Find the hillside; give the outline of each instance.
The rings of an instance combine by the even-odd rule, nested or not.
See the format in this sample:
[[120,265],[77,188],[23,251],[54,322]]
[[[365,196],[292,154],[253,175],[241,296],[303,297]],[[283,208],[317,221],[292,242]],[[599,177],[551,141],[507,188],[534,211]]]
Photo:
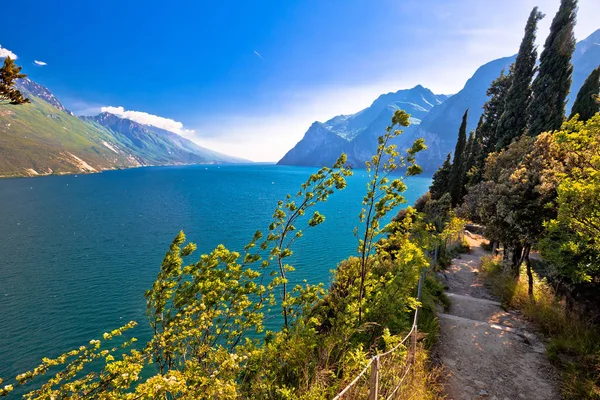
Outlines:
[[137,160],[143,165],[193,164],[202,163],[238,163],[247,161],[219,153],[200,146],[183,137],[172,132],[148,125],[144,125],[128,119],[124,119],[109,113],[102,113],[96,116],[81,118],[94,126],[107,129],[120,144],[121,148],[125,149],[135,155]]
[[108,169],[133,167],[140,165],[134,155],[120,149],[119,144],[108,131],[91,125],[55,107],[35,96],[29,96],[31,103],[17,106],[0,105],[0,176],[34,176],[40,174],[58,174],[92,172]]
[[17,87],[30,99],[32,103],[17,106],[0,103],[0,177],[29,176],[52,174],[87,173],[111,169],[127,168],[148,165],[164,165],[245,162],[240,159],[215,152],[197,145],[189,140],[171,132],[104,113],[94,117],[78,118],[61,103],[47,88],[28,79],[18,81]]

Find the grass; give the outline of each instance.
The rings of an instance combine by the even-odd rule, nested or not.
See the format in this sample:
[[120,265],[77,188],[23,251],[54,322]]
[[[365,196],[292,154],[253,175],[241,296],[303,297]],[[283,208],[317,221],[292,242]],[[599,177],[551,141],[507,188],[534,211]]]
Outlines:
[[[433,365],[429,357],[429,352],[422,343],[419,343],[414,357],[406,352],[398,351],[380,359],[379,370],[379,399],[385,399],[389,397],[398,400],[440,400],[444,398],[442,394],[443,388],[443,368]],[[350,391],[346,392],[343,398],[352,399],[367,399],[369,394],[370,369]],[[396,385],[400,385],[398,389],[394,392]]]
[[534,273],[534,303],[529,299],[527,277],[524,270],[517,279],[503,272],[501,259],[497,257],[487,256],[482,259],[482,272],[486,281],[491,287],[493,292],[502,299],[503,304],[508,307],[520,310],[527,319],[535,323],[548,339],[547,350],[547,356],[560,370],[563,376],[561,388],[563,398],[576,400],[600,399],[600,330],[580,316],[569,312],[566,307],[564,300],[557,297],[553,289],[546,280]]

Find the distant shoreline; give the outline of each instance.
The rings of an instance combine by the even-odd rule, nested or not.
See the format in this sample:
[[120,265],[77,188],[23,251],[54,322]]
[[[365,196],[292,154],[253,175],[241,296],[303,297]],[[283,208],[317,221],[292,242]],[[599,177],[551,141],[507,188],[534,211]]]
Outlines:
[[96,174],[108,171],[115,171],[135,169],[139,168],[160,167],[196,166],[229,166],[252,165],[276,165],[276,163],[253,162],[249,161],[248,162],[232,163],[182,163],[170,164],[148,165],[131,166],[120,168],[106,168],[93,171],[85,170],[69,172],[61,172],[39,173],[31,168],[34,173],[29,173],[6,175],[0,174],[0,179],[36,178],[42,177],[57,176],[82,175],[87,175]]

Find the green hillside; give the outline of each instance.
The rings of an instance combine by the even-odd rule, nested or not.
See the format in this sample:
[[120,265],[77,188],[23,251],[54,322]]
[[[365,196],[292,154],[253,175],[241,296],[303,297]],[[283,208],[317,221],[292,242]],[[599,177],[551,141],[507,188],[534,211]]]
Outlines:
[[30,96],[32,103],[17,106],[0,104],[0,177],[15,176],[31,176],[39,174],[58,174],[92,172],[107,169],[131,167],[141,165],[133,156],[121,150],[119,145],[108,131],[97,126],[93,126],[61,110],[34,96]]

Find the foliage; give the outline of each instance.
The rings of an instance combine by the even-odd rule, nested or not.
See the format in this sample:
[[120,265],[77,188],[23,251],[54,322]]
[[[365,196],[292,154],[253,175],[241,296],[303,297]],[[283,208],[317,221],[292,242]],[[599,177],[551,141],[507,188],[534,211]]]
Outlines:
[[[469,140],[468,138],[465,154],[465,161],[463,170],[462,181],[462,185],[461,200],[466,194],[467,187],[470,185],[470,178],[474,172],[473,169],[476,163],[476,160],[480,153],[480,146],[477,139],[476,135],[476,131],[471,131],[469,134]],[[478,125],[482,123],[482,119],[481,117]]]
[[575,48],[575,39],[573,31],[576,22],[577,0],[561,0],[560,6],[551,24],[550,33],[546,39],[540,58],[538,73],[532,84],[532,99],[527,110],[529,117],[528,135],[534,136],[559,129],[565,118],[565,108],[566,98],[570,91],[572,70],[571,58]]
[[30,100],[24,97],[20,91],[14,87],[16,79],[24,79],[27,75],[20,72],[22,67],[16,65],[10,57],[5,57],[3,66],[0,69],[0,100],[6,101],[10,104],[17,105],[31,102]]
[[600,277],[600,244],[598,240],[600,230],[600,114],[596,114],[586,122],[579,121],[575,118],[565,123],[562,129],[553,135],[557,148],[568,156],[548,171],[548,176],[558,182],[557,191],[557,217],[547,223],[549,233],[541,245],[545,257],[549,258],[563,275],[574,281],[597,281]]
[[600,114],[597,114],[585,123],[575,120],[565,123],[564,128],[555,135],[556,140],[561,149],[569,153],[569,157],[566,166],[566,171],[562,177],[558,190],[559,213],[558,220],[566,224],[584,239],[596,239],[600,233],[600,147]]
[[505,249],[511,249],[513,275],[518,276],[521,263],[525,261],[527,268],[529,286],[531,298],[533,301],[533,279],[529,255],[531,248],[545,233],[544,222],[555,216],[554,200],[556,195],[556,186],[554,180],[546,178],[546,171],[553,168],[560,157],[552,136],[546,133],[534,140],[527,136],[523,136],[503,151],[490,154],[486,163],[485,181],[470,189],[461,211],[466,214],[472,213],[485,224],[485,235],[492,240],[504,243]]
[[[153,287],[146,292],[147,312],[153,336],[143,348],[124,351],[135,339],[107,350],[99,340],[52,360],[44,359],[42,365],[17,377],[14,383],[0,389],[0,395],[7,395],[16,384],[26,383],[41,375],[52,375],[37,389],[28,393],[29,398],[46,398],[155,399],[162,398],[202,399],[215,398],[316,399],[333,397],[337,391],[351,381],[375,352],[391,347],[411,326],[410,312],[417,306],[415,291],[421,272],[431,263],[426,253],[435,242],[428,226],[417,212],[410,211],[407,218],[382,228],[380,219],[404,200],[401,193],[407,188],[400,178],[390,180],[390,174],[398,168],[407,167],[407,176],[420,172],[414,157],[424,146],[422,140],[417,140],[404,157],[388,141],[401,133],[394,127],[408,125],[408,114],[398,111],[379,143],[378,151],[368,166],[371,175],[360,218],[361,232],[357,256],[341,261],[334,271],[331,287],[326,290],[320,285],[289,285],[293,267],[286,262],[292,254],[291,245],[303,236],[303,230],[320,225],[326,218],[313,209],[335,191],[346,187],[345,177],[351,173],[345,166],[345,155],[331,168],[324,168],[309,177],[297,193],[279,202],[266,232],[257,231],[242,253],[233,252],[221,245],[193,262],[187,262],[197,248],[181,232],[174,240],[166,254]],[[435,385],[426,372],[424,358],[411,385],[426,398],[432,396]],[[265,330],[264,319],[275,312],[281,312],[281,328],[274,332]],[[104,335],[105,342],[135,326],[134,322]],[[406,362],[405,355],[399,351],[396,365]],[[427,323],[434,330],[434,321]]]
[[525,29],[525,31],[513,69],[511,85],[506,94],[504,110],[498,122],[496,137],[497,137],[497,148],[501,149],[507,147],[514,138],[519,138],[525,132],[527,125],[527,114],[523,112],[528,108],[531,97],[531,82],[536,70],[537,52],[535,43],[537,27],[538,22],[543,18],[543,14],[535,6],[529,16]]
[[596,113],[600,112],[600,103],[598,97],[600,93],[600,65],[592,71],[583,84],[578,93],[572,109],[570,119],[577,115],[579,116],[579,120],[584,122],[591,118]]
[[406,167],[406,175],[411,176],[421,173],[422,169],[416,164],[416,154],[426,148],[423,139],[417,139],[408,150],[406,157],[400,156],[396,145],[388,143],[400,135],[402,131],[396,128],[409,126],[409,114],[397,109],[392,119],[392,124],[386,128],[386,134],[378,139],[378,148],[371,161],[366,161],[366,169],[371,179],[367,184],[367,193],[363,199],[363,207],[359,216],[359,222],[364,225],[364,231],[358,236],[358,227],[355,234],[359,240],[358,249],[360,261],[359,314],[358,321],[362,322],[362,301],[365,289],[365,282],[370,256],[374,248],[376,239],[382,232],[380,221],[388,212],[407,200],[400,194],[406,190],[406,186],[401,179],[390,180],[389,175],[397,169]]
[[452,168],[451,155],[449,152],[444,162],[433,175],[432,179],[432,183],[429,190],[432,199],[436,200],[440,198],[449,191],[449,181]]
[[483,113],[481,117],[476,131],[476,135],[478,146],[478,151],[474,166],[470,172],[469,183],[470,187],[482,181],[485,167],[485,161],[488,155],[496,150],[497,142],[497,138],[498,122],[504,111],[505,103],[507,94],[512,82],[512,76],[509,70],[508,74],[503,70],[498,78],[492,82],[486,93],[489,99],[483,106]]

